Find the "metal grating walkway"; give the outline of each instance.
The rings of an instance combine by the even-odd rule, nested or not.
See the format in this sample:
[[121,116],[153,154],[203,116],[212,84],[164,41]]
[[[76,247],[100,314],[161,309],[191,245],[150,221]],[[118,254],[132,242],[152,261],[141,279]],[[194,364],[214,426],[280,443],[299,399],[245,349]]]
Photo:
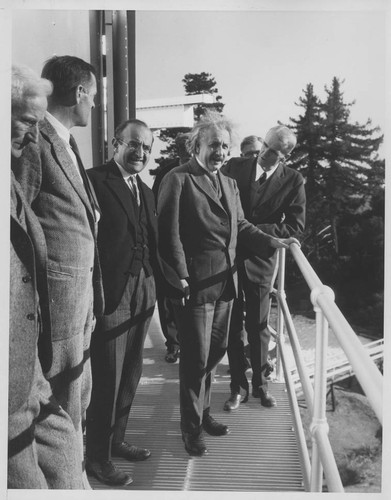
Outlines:
[[[229,378],[226,358],[217,368],[212,395],[212,414],[218,420],[230,426],[231,434],[221,437],[204,436],[210,454],[203,457],[190,457],[184,448],[179,427],[178,378],[178,363],[171,365],[164,361],[165,348],[156,313],[145,345],[143,374],[131,411],[126,438],[129,443],[149,448],[153,454],[146,462],[131,463],[121,459],[114,459],[115,465],[131,474],[134,480],[132,485],[118,489],[140,490],[207,491],[304,491],[299,457],[287,393],[283,383],[271,383],[272,394],[277,398],[278,407],[269,409],[262,407],[257,399],[252,398],[237,411],[230,413],[223,411],[223,405],[229,394]],[[89,477],[92,489],[115,489]]]

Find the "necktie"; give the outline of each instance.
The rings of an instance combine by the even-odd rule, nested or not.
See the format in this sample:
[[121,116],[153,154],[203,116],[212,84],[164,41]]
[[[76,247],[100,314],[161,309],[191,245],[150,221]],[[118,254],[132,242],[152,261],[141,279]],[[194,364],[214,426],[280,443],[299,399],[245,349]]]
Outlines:
[[98,205],[95,201],[95,197],[92,191],[89,180],[83,165],[82,162],[77,144],[73,136],[70,134],[69,144],[73,151],[76,157],[80,174],[84,185],[85,190],[91,205],[95,217],[96,219],[96,215],[95,211],[99,212]]
[[219,184],[218,174],[211,174],[210,177],[214,188],[216,192],[219,199],[220,199],[221,195],[220,182]]
[[130,177],[129,175],[128,181],[129,185],[134,196],[138,206],[140,206],[140,196],[138,187],[136,177],[131,175]]
[[266,180],[266,178],[267,176],[265,171],[260,177],[258,180],[259,185],[262,185]]

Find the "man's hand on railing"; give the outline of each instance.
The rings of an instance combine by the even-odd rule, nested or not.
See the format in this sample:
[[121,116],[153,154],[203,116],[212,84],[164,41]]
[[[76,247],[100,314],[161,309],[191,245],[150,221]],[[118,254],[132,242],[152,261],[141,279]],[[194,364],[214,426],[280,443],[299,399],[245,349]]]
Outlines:
[[274,248],[289,248],[289,244],[296,243],[300,248],[300,244],[297,239],[292,237],[283,239],[281,238],[275,238],[273,237],[270,243],[270,245]]

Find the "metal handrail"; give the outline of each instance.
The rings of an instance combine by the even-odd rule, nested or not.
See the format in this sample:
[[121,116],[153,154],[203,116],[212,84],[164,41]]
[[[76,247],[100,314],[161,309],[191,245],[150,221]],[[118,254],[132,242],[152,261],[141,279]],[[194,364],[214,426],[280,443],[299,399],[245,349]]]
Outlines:
[[[367,351],[361,343],[335,303],[333,291],[322,283],[297,244],[293,243],[289,248],[311,291],[311,299],[316,315],[316,337],[314,387],[312,385],[308,369],[304,361],[300,345],[285,297],[285,249],[280,249],[279,254],[277,302],[278,309],[277,318],[277,377],[279,377],[282,365],[288,392],[292,405],[295,425],[298,430],[298,442],[301,454],[304,482],[307,491],[321,492],[324,472],[329,492],[340,492],[344,491],[328,436],[328,426],[326,416],[327,378],[327,353],[329,324],[351,365],[354,372],[380,422],[382,422],[382,403],[383,377]],[[287,366],[284,343],[284,326],[287,330],[307,405],[312,417],[311,427],[312,447],[311,465],[309,465],[308,452],[303,434],[300,414],[295,393],[293,377]]]
[[290,247],[291,252],[305,279],[311,291],[311,301],[315,307],[319,307],[329,322],[330,326],[346,355],[352,366],[354,372],[378,419],[382,424],[383,377],[382,375],[359,340],[357,336],[337,306],[334,301],[334,295],[329,287],[323,285],[301,250],[298,244],[292,243]]

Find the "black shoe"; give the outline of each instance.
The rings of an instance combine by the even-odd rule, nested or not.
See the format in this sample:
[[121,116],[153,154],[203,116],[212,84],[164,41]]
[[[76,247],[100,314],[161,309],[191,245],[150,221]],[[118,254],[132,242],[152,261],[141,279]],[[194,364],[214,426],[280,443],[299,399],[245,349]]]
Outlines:
[[235,392],[231,394],[230,398],[225,402],[223,409],[226,411],[232,411],[238,409],[240,405],[240,403],[244,403],[248,401],[248,392],[247,390],[246,396],[242,398],[241,394]]
[[232,393],[230,397],[227,401],[225,401],[223,409],[226,411],[232,411],[238,409],[240,405],[241,401],[241,397],[240,393]]
[[207,455],[208,451],[205,444],[201,434],[196,435],[182,431],[182,439],[184,442],[186,451],[193,456],[200,456]]
[[277,404],[276,399],[272,396],[268,390],[262,388],[262,385],[259,389],[259,396],[261,401],[261,405],[265,407],[272,407],[277,406]]
[[87,458],[85,466],[87,474],[94,476],[100,481],[106,484],[116,486],[121,486],[130,485],[133,481],[132,477],[128,474],[116,468],[114,464],[110,461],[92,461]]
[[202,426],[206,433],[213,436],[222,436],[230,433],[230,432],[229,428],[225,425],[217,422],[211,415],[207,415],[203,417]]
[[137,447],[133,445],[129,445],[129,444],[125,442],[119,443],[113,443],[112,448],[112,456],[123,458],[130,461],[141,461],[146,459],[151,456],[151,452],[147,449]]
[[177,360],[179,356],[179,346],[175,345],[171,346],[170,345],[167,349],[167,352],[165,357],[165,361],[169,363],[175,363]]

